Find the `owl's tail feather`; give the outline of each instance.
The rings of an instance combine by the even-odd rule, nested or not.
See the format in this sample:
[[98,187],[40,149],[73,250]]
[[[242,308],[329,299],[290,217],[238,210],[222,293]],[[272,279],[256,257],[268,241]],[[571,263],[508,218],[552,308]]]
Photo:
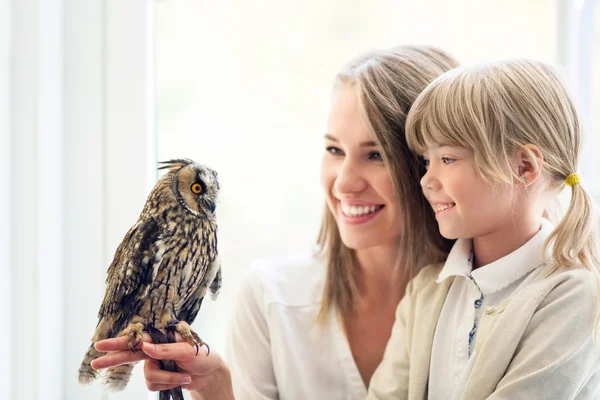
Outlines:
[[[132,371],[134,367],[137,363],[131,363],[112,367],[107,369],[104,376],[104,382],[109,389],[115,391],[122,391],[127,385],[131,377]],[[96,351],[92,343],[79,368],[79,384],[88,384],[95,380],[99,376],[99,371],[94,370],[91,366],[91,361],[105,354],[105,353]]]
[[132,374],[133,369],[138,362],[133,363],[125,364],[108,368],[105,373],[104,380],[105,385],[112,391],[122,391],[128,384]]
[[104,319],[100,319],[92,338],[92,343],[89,347],[78,370],[78,377],[79,383],[84,385],[92,382],[99,376],[99,371],[94,370],[91,366],[92,361],[104,355],[106,353],[97,351],[94,347],[95,343],[100,340],[105,339],[111,335],[112,331],[110,323]]
[[78,379],[80,384],[88,384],[95,380],[98,376],[99,372],[95,370],[91,367],[91,361],[105,354],[103,352],[99,352],[94,348],[94,344],[92,344],[87,351],[81,364],[78,371]]

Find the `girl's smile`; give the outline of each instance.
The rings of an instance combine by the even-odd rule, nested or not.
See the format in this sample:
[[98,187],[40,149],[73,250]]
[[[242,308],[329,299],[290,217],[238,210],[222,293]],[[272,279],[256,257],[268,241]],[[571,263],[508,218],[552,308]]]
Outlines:
[[449,211],[454,208],[455,204],[456,203],[432,203],[432,206],[436,216],[446,212]]

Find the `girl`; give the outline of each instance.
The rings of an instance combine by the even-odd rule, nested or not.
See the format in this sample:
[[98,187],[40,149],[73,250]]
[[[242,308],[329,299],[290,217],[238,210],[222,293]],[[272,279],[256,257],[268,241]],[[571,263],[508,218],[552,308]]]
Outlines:
[[[407,120],[407,140],[411,148],[422,155],[427,171],[421,179],[422,190],[435,213],[440,232],[445,237],[457,240],[444,264],[427,267],[412,281],[405,297],[398,306],[394,328],[382,362],[373,377],[368,399],[600,399],[599,345],[594,335],[599,316],[598,257],[598,223],[591,202],[576,173],[581,137],[575,109],[562,84],[549,67],[541,63],[517,60],[454,70],[436,79],[416,100]],[[546,219],[558,194],[567,184],[572,192],[570,207],[556,226]]]
[[[146,362],[145,374],[150,390],[163,390],[191,380],[185,387],[195,391],[195,398],[231,398],[231,387],[238,399],[365,399],[372,374],[381,360],[394,320],[394,313],[412,270],[445,257],[450,247],[435,228],[434,216],[416,184],[420,173],[418,158],[409,150],[404,137],[404,125],[409,108],[420,92],[436,77],[456,66],[456,61],[444,52],[433,48],[404,46],[363,55],[351,61],[335,79],[333,98],[324,139],[321,179],[327,202],[317,253],[293,257],[259,261],[251,266],[240,287],[232,321],[227,354],[227,366],[212,348],[209,357],[195,357],[195,351],[187,342],[154,347],[144,344],[144,353],[116,352],[96,360],[92,367],[101,368],[144,357],[178,359],[182,373],[172,374],[158,369],[155,361]],[[126,350],[126,342],[113,339],[96,344],[99,351]]]

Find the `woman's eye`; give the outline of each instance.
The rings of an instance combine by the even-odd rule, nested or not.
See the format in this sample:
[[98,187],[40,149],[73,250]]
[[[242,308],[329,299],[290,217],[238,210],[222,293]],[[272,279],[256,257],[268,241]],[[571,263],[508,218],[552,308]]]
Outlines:
[[370,160],[379,161],[383,161],[383,157],[380,152],[376,151],[369,153],[369,158]]
[[327,147],[326,146],[326,151],[333,155],[343,155],[343,152],[338,148],[331,146]]
[[450,164],[454,162],[455,160],[455,159],[447,157],[442,157],[441,159],[444,164]]

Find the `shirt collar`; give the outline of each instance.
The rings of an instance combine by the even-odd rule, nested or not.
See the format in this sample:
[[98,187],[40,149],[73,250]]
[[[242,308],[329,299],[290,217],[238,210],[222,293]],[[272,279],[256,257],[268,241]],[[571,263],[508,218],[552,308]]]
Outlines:
[[543,263],[543,255],[542,251],[545,241],[552,231],[554,227],[548,220],[542,219],[541,229],[527,242],[515,251],[496,261],[473,271],[470,257],[472,253],[472,239],[458,239],[451,250],[443,268],[437,279],[438,283],[452,276],[464,276],[471,274],[484,295],[500,291],[539,266]]
[[451,276],[464,276],[471,273],[472,269],[471,257],[472,249],[472,240],[459,238],[454,244],[436,281],[439,283]]

